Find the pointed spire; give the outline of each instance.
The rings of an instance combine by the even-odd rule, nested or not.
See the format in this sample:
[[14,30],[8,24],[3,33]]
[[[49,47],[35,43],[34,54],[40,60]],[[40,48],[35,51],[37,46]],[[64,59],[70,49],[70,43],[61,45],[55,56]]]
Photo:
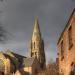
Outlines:
[[35,19],[34,26],[33,34],[36,33],[40,35],[41,34],[40,31],[39,24],[37,16]]
[[39,30],[40,30],[38,20],[37,16],[35,19],[34,28],[34,29]]

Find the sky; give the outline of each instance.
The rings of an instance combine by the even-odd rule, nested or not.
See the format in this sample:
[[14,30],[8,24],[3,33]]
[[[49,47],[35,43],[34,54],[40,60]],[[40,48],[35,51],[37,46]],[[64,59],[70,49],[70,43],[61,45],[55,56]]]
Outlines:
[[12,51],[25,56],[29,56],[30,43],[33,30],[35,17],[37,16],[39,21],[39,25],[41,30],[42,38],[44,39],[45,47],[45,51],[47,64],[53,57],[54,61],[57,57],[57,42],[59,38],[61,33],[66,25],[67,22],[72,12],[75,7],[75,0],[5,0],[2,2],[0,2],[0,23],[1,21],[3,28],[9,33],[7,34],[8,40],[4,43],[0,43],[0,51],[5,51],[6,49],[10,49]]

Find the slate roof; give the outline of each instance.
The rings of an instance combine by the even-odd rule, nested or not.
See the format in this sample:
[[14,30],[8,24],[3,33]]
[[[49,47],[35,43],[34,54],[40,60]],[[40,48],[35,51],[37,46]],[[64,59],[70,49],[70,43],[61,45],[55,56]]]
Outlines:
[[[11,63],[14,67],[14,72],[15,72],[19,65],[19,63],[17,59],[18,58],[16,58],[4,53],[4,56],[7,58],[9,58]],[[12,69],[11,70],[12,72]]]
[[27,59],[27,57],[17,54],[13,52],[11,53],[18,59],[19,63],[19,68],[21,68],[23,64],[23,61],[26,57]]

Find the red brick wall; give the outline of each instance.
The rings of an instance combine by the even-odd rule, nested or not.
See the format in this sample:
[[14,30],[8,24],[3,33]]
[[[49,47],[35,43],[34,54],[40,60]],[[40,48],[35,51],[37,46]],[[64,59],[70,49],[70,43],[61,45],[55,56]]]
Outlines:
[[[69,25],[67,27],[64,31],[62,36],[57,46],[58,46],[58,51],[59,65],[59,72],[63,71],[61,72],[65,74],[63,75],[69,75],[70,72],[72,67],[71,66],[72,62],[74,62],[75,64],[75,19],[73,18],[75,15],[75,14],[74,12],[72,18],[69,22]],[[68,30],[71,25],[72,27],[72,39],[73,45],[69,51],[69,45],[68,34]],[[65,59],[61,60],[61,42],[63,39],[64,51],[64,58]]]

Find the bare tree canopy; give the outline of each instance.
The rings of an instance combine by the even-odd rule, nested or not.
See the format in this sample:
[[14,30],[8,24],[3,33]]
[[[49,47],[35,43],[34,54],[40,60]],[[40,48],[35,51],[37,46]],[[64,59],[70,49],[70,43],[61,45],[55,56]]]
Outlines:
[[51,59],[45,70],[44,70],[37,74],[40,75],[59,75],[58,67],[57,63],[53,62],[52,59]]

